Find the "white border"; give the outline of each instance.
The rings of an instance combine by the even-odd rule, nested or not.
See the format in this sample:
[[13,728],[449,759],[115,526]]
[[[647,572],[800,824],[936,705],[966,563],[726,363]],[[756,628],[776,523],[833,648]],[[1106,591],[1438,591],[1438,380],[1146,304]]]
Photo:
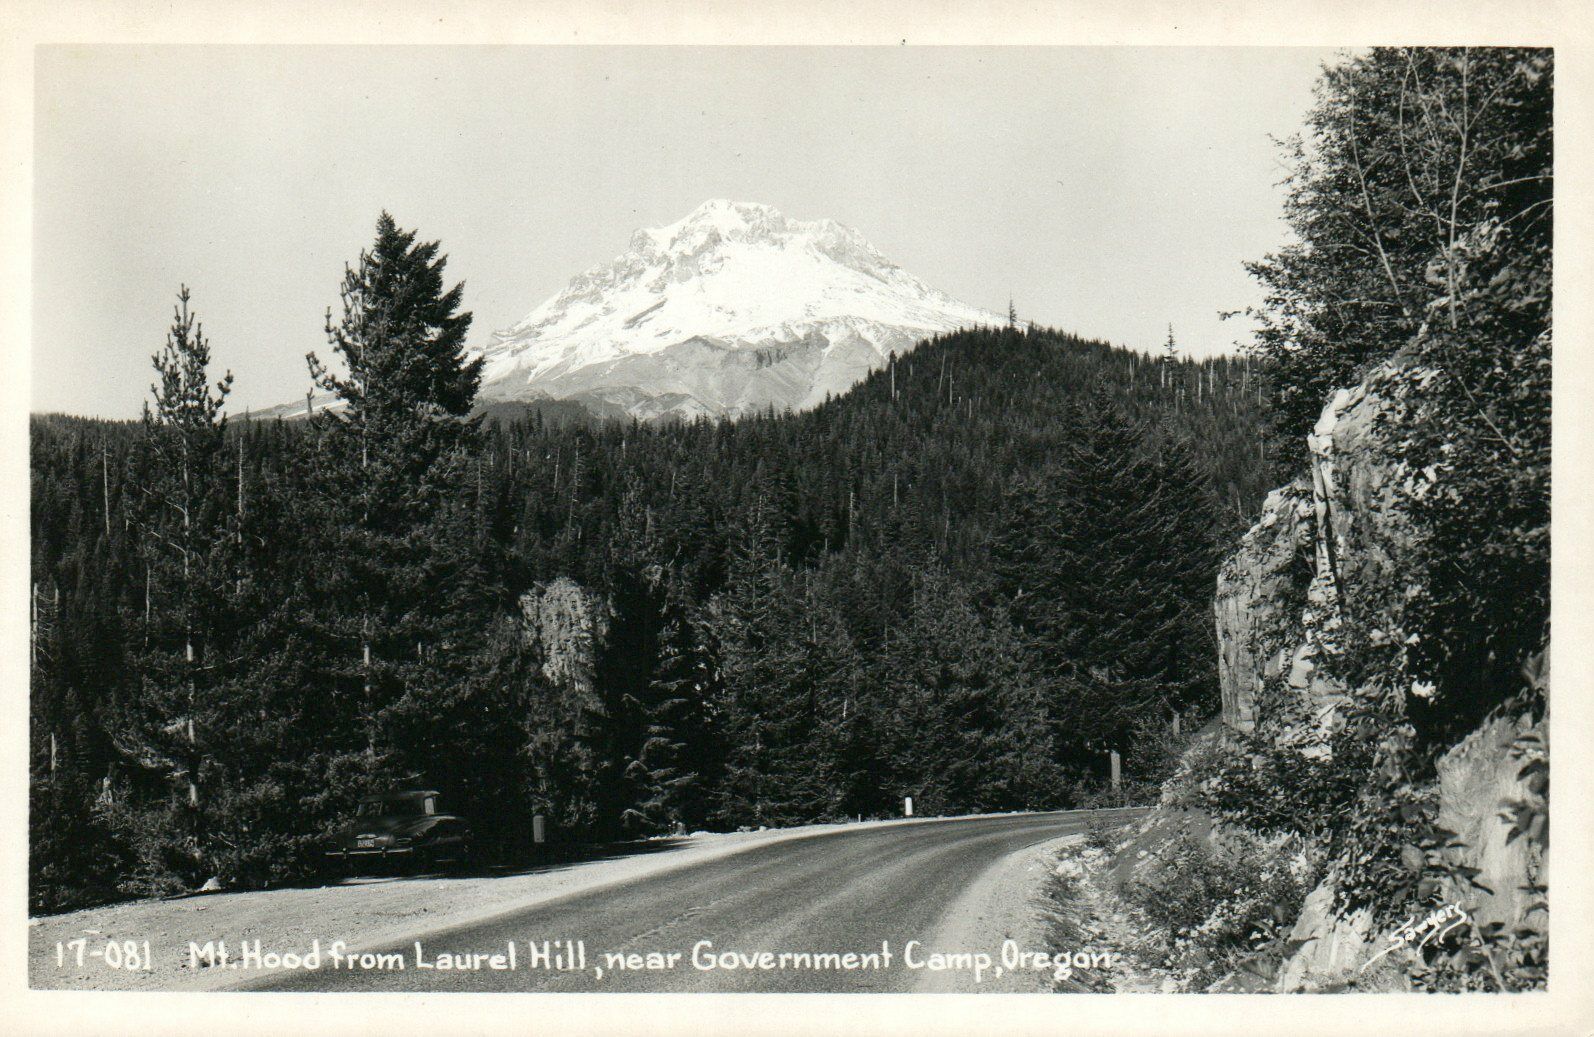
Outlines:
[[[1586,4],[1568,0],[1309,2],[1305,0],[1096,0],[889,3],[877,0],[585,2],[303,2],[0,0],[0,307],[0,593],[3,767],[0,771],[0,904],[0,1027],[23,1033],[469,1033],[509,1030],[537,1033],[784,1033],[875,1034],[1097,1032],[1132,1033],[1594,1033],[1589,913],[1591,708],[1589,591],[1594,579],[1594,515],[1587,486],[1594,449],[1594,366],[1588,359],[1591,198],[1589,184],[1591,18]],[[27,415],[30,397],[32,47],[42,43],[289,43],[698,44],[958,45],[1224,45],[1525,44],[1557,47],[1557,252],[1555,452],[1553,727],[1556,743],[1550,991],[1546,994],[1457,996],[1391,995],[1074,995],[439,995],[135,994],[37,992],[26,990],[26,779]]]

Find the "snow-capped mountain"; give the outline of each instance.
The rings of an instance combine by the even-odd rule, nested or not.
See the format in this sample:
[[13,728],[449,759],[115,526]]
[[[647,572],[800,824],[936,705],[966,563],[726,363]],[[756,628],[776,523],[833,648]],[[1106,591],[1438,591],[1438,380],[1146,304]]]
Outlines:
[[581,401],[596,412],[644,417],[744,414],[768,408],[801,410],[844,392],[895,352],[902,355],[923,337],[964,327],[1002,323],[1002,317],[951,298],[888,261],[855,231],[830,220],[791,220],[769,206],[712,200],[669,227],[638,231],[622,256],[586,271],[479,352],[485,360],[480,397],[483,403],[553,397]]

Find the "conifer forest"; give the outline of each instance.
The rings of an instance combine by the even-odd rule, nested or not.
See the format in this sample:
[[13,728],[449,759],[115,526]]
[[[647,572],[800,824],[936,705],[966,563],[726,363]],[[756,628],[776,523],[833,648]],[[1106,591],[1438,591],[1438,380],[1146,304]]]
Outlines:
[[32,419],[32,907],[45,910],[194,888],[214,876],[231,888],[296,881],[315,875],[317,839],[366,793],[416,784],[442,791],[453,809],[482,820],[491,855],[510,862],[530,853],[530,817],[544,814],[555,839],[579,842],[896,814],[907,795],[927,814],[1070,806],[1100,795],[1110,751],[1120,751],[1130,783],[1158,779],[1164,728],[1198,723],[1215,711],[1210,595],[1220,538],[1244,527],[1266,484],[1259,364],[1242,358],[1187,362],[1173,346],[1155,358],[1020,323],[935,337],[809,413],[657,424],[588,420],[539,406],[472,408],[480,371],[461,346],[472,318],[440,248],[382,214],[373,242],[350,267],[327,325],[331,364],[311,355],[309,376],[338,401],[305,420],[253,420],[224,410],[231,380],[212,363],[197,300],[180,293],[166,343],[153,343],[152,391],[141,423],[40,415]]

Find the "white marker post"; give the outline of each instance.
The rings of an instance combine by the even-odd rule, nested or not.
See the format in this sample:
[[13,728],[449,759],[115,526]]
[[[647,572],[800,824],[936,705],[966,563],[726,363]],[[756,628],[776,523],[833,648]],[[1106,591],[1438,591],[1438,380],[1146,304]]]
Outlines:
[[1120,754],[1116,751],[1110,751],[1111,785],[1115,794],[1120,790],[1121,780],[1121,771]]
[[904,817],[913,817],[913,800],[911,796],[904,799]]
[[533,816],[532,823],[534,844],[544,844],[546,840],[545,819],[544,815],[538,814]]

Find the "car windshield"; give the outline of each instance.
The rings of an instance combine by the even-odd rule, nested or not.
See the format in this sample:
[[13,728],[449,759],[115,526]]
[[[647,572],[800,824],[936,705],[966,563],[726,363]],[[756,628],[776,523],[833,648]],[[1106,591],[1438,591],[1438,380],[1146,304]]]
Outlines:
[[432,797],[411,796],[385,799],[369,800],[360,803],[357,812],[358,817],[408,817],[434,813]]

